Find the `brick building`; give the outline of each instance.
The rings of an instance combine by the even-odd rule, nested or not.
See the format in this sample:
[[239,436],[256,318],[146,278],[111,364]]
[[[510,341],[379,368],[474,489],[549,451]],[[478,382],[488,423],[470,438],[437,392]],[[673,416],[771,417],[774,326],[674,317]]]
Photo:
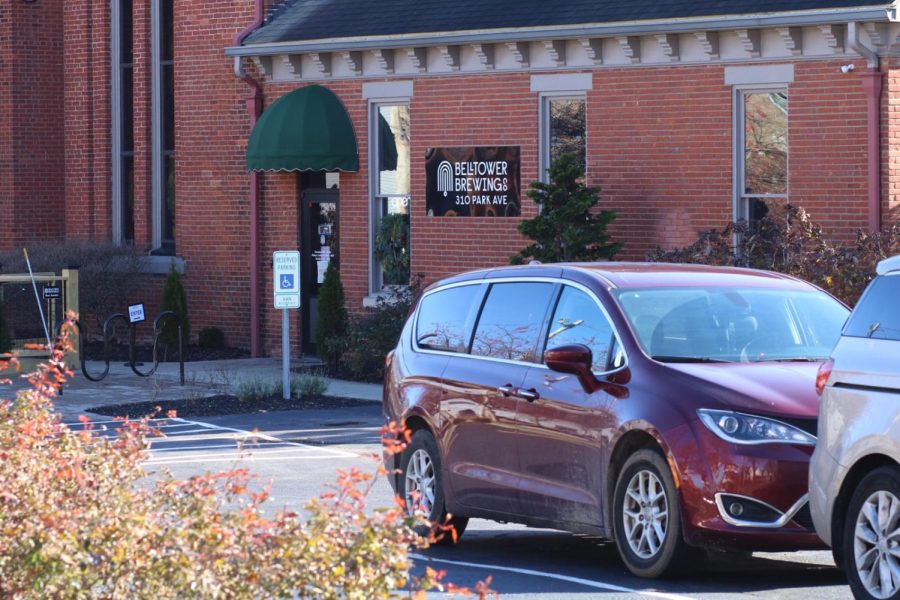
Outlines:
[[[326,263],[338,256],[351,310],[373,302],[386,284],[403,284],[412,272],[431,280],[463,269],[504,264],[523,244],[515,225],[536,212],[526,194],[529,183],[542,178],[553,155],[571,150],[584,160],[587,182],[603,189],[602,206],[620,212],[610,233],[627,244],[620,258],[640,259],[656,244],[668,247],[689,243],[699,230],[757,214],[786,201],[803,206],[836,237],[849,238],[858,229],[875,229],[900,217],[899,135],[898,25],[895,4],[837,0],[768,0],[625,2],[574,0],[559,5],[533,0],[456,3],[342,0],[109,0],[9,0],[0,11],[0,249],[47,238],[110,240],[146,251],[149,270],[162,273],[173,260],[184,272],[194,326],[220,325],[233,345],[273,353],[279,345],[280,317],[272,306],[271,252],[297,248],[303,252],[304,309],[296,312],[295,345],[308,347],[317,283]],[[396,250],[408,234],[410,266],[398,265]]]

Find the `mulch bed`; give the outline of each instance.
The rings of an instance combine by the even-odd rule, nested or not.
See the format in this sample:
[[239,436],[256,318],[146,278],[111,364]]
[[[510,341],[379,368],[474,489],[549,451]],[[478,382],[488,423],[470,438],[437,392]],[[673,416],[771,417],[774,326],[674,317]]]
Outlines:
[[260,400],[241,400],[233,395],[220,394],[201,398],[193,398],[171,401],[148,402],[101,406],[86,409],[90,412],[103,415],[117,417],[139,418],[152,414],[159,417],[166,417],[169,410],[175,410],[178,417],[202,417],[302,409],[318,409],[341,408],[372,405],[372,401],[323,395],[284,400],[279,394]]
[[[185,362],[220,360],[242,358],[249,358],[250,354],[246,350],[234,348],[205,348],[198,346],[190,346],[185,349]],[[103,341],[92,341],[85,344],[83,350],[86,359],[102,361],[106,358]],[[111,344],[109,350],[109,361],[114,362],[129,361],[129,346],[125,344]],[[135,360],[140,362],[149,363],[153,361],[152,345],[146,344],[137,344],[135,348]],[[162,345],[158,350],[159,362],[178,362],[178,355],[177,348],[168,351]]]

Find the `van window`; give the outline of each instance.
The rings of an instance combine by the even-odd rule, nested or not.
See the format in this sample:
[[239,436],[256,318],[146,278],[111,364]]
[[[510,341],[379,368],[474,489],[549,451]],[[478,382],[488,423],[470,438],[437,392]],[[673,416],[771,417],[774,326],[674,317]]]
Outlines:
[[853,337],[862,337],[900,341],[900,312],[897,308],[897,298],[900,298],[900,275],[886,275],[878,277],[872,282],[852,313],[842,335]]
[[553,315],[548,333],[545,350],[568,344],[582,344],[591,348],[593,359],[592,368],[595,372],[608,370],[610,348],[613,337],[612,327],[604,314],[589,295],[576,288],[565,286]]
[[521,361],[534,362],[539,338],[554,290],[555,284],[538,282],[516,282],[492,284],[476,329],[471,352],[475,355]]
[[425,296],[420,304],[416,325],[416,339],[418,346],[422,348],[454,352],[466,352],[471,330],[471,326],[478,309],[482,290],[482,285],[467,285],[442,290]]

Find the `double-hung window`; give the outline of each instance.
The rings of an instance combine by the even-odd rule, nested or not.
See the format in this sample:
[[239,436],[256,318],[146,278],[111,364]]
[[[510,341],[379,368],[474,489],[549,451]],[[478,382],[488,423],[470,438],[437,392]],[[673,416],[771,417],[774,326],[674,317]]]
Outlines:
[[555,94],[546,94],[541,97],[541,115],[540,122],[541,134],[540,177],[542,181],[548,182],[547,172],[553,161],[563,154],[573,154],[577,156],[582,168],[586,173],[586,103],[584,94]]
[[153,41],[152,114],[153,124],[152,147],[152,194],[153,254],[175,255],[175,116],[174,63],[174,0],[153,0]]
[[369,121],[371,146],[370,160],[372,197],[370,211],[370,247],[371,251],[370,288],[373,293],[379,293],[385,285],[408,285],[410,277],[410,111],[408,102],[375,102],[370,105]]
[[737,169],[735,219],[747,219],[751,224],[783,206],[788,198],[788,95],[786,87],[744,88],[735,90],[736,119],[735,129]]
[[133,0],[114,0],[111,4],[111,14],[112,114],[112,237],[114,243],[130,245],[134,243],[134,106],[133,47]]

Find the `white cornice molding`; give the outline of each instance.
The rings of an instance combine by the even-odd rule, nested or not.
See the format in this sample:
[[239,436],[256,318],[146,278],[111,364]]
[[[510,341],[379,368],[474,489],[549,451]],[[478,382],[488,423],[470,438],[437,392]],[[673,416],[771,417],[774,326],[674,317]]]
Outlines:
[[[342,51],[250,56],[262,76],[271,81],[310,81],[397,76],[472,74],[491,72],[544,71],[693,64],[747,64],[796,60],[826,60],[838,57],[855,58],[848,43],[847,24],[821,24],[804,27],[794,26],[764,29],[740,28],[731,30],[604,37],[555,38],[538,42],[514,41],[495,43],[445,44],[400,48],[376,48],[365,52],[352,50]],[[870,23],[860,23],[859,30],[864,42],[884,56],[896,54],[900,37],[900,23]]]

